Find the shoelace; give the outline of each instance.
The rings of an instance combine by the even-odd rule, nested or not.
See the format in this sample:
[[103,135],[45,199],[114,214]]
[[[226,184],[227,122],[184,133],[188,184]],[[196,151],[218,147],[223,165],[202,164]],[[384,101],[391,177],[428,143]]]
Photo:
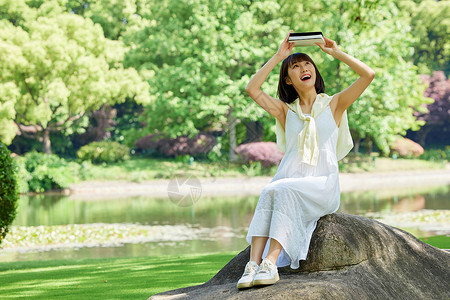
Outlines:
[[251,274],[253,270],[257,271],[258,269],[257,267],[253,267],[253,265],[249,265],[251,264],[247,265],[247,267],[246,267],[244,276],[246,276]]
[[265,273],[269,273],[270,271],[270,266],[269,264],[265,259],[261,265],[260,271],[258,272]]

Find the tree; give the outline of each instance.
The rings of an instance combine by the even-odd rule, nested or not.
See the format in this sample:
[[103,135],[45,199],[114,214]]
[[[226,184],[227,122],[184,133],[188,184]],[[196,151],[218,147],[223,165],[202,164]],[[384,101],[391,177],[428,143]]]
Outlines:
[[[151,94],[156,96],[156,100],[146,108],[143,118],[147,123],[146,129],[142,131],[142,135],[161,132],[172,138],[182,135],[195,136],[200,130],[219,131],[227,130],[230,135],[230,153],[236,144],[233,133],[240,120],[248,121],[263,120],[267,126],[273,126],[275,122],[273,118],[264,118],[265,112],[245,94],[245,87],[251,76],[278,49],[279,43],[287,32],[287,28],[281,24],[282,20],[279,16],[279,5],[272,1],[227,0],[223,1],[214,0],[172,1],[167,0],[149,2],[147,6],[141,8],[142,15],[134,17],[122,38],[130,50],[126,55],[125,64],[139,70],[151,85]],[[270,91],[275,92],[275,76],[267,80],[272,83]]]
[[[11,93],[15,95],[15,121],[22,134],[30,134],[41,137],[43,144],[43,152],[51,153],[50,131],[60,131],[68,135],[77,130],[82,131],[87,121],[86,114],[100,108],[105,103],[111,104],[123,102],[127,97],[132,98],[139,102],[149,101],[148,84],[142,81],[135,69],[124,69],[122,64],[124,49],[121,42],[105,39],[101,27],[88,19],[68,13],[59,13],[54,15],[43,5],[36,11],[37,15],[50,15],[24,21],[23,27],[17,27],[5,20],[0,21],[0,38],[2,59],[0,66],[3,72],[0,76],[0,96],[4,91],[7,84]],[[8,137],[4,133],[1,138],[5,140]]]
[[137,0],[46,0],[5,0],[8,4],[5,8],[8,13],[3,18],[10,20],[24,20],[22,14],[30,15],[31,14],[36,14],[36,10],[32,10],[32,8],[38,9],[43,15],[48,16],[50,15],[55,16],[65,12],[78,15],[92,20],[95,24],[99,24],[102,27],[105,37],[112,40],[119,40],[126,29],[128,25],[128,21],[133,16],[140,13],[141,1]]
[[432,76],[425,74],[421,75],[422,79],[428,86],[425,92],[425,96],[434,99],[433,103],[426,105],[427,113],[416,112],[415,114],[418,119],[427,122],[419,131],[412,135],[416,137],[419,143],[425,147],[427,138],[431,132],[434,137],[434,142],[446,143],[445,142],[447,136],[447,144],[450,130],[450,80],[447,79],[443,71],[434,71]]
[[[10,82],[0,83],[0,140],[9,145],[13,139],[18,129],[14,121],[15,117],[15,110],[14,106],[19,95],[18,90],[14,83]],[[2,46],[0,43],[0,54]]]
[[417,38],[413,45],[415,50],[413,56],[414,64],[418,66],[420,73],[431,75],[433,70],[443,70],[448,77],[450,70],[450,43],[448,38],[450,35],[450,5],[450,1],[437,1],[433,0],[415,1],[398,1],[396,2],[400,9],[408,13],[411,17],[411,34]]
[[99,1],[97,0],[63,0],[68,11],[82,16],[85,18],[89,18],[95,23],[100,25],[103,29],[105,37],[114,40],[119,40],[126,28],[129,20],[134,14],[139,13],[139,1],[135,0],[122,0],[118,1],[104,0]]
[[[336,41],[339,47],[351,55],[368,64],[376,73],[376,77],[359,99],[348,108],[349,118],[349,124],[355,143],[355,149],[357,151],[360,139],[372,139],[386,156],[389,152],[389,145],[398,134],[405,135],[408,129],[418,130],[425,122],[417,119],[414,115],[415,109],[424,113],[425,109],[420,105],[431,103],[432,100],[423,96],[425,85],[421,82],[417,68],[412,62],[414,37],[410,33],[409,16],[398,9],[394,2],[386,0],[356,1],[333,0],[309,2],[298,7],[291,1],[282,2],[283,12],[290,27],[295,28],[299,31],[322,31],[324,35]],[[356,79],[357,74],[340,61],[324,54],[320,50],[304,49],[311,53],[326,81],[328,94],[333,94],[344,89],[353,83]],[[298,20],[309,20],[306,22],[298,22]]]

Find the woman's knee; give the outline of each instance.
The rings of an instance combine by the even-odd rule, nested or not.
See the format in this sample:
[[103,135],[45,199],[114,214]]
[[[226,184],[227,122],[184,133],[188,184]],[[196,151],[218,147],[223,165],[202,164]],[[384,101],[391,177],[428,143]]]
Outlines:
[[263,188],[262,193],[267,193],[272,195],[272,196],[276,193],[284,192],[285,191],[289,189],[287,186],[279,181],[276,181],[269,184]]

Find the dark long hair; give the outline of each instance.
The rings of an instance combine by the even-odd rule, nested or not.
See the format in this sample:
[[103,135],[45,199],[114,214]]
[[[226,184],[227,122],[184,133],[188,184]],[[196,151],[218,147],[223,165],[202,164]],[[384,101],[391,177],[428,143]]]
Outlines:
[[297,92],[293,86],[286,83],[286,79],[288,76],[288,68],[292,66],[295,62],[307,61],[311,62],[314,66],[316,74],[315,88],[317,94],[324,93],[325,91],[325,85],[322,77],[320,73],[312,59],[308,55],[304,53],[294,53],[283,60],[280,70],[279,82],[278,87],[278,96],[281,101],[288,103],[293,103],[298,96]]

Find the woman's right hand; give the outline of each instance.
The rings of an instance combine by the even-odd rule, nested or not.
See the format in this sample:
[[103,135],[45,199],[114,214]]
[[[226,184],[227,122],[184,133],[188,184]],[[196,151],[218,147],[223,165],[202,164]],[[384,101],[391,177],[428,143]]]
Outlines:
[[278,56],[283,60],[288,57],[291,53],[295,43],[291,42],[290,44],[289,39],[289,37],[293,30],[291,30],[281,44],[276,54]]

